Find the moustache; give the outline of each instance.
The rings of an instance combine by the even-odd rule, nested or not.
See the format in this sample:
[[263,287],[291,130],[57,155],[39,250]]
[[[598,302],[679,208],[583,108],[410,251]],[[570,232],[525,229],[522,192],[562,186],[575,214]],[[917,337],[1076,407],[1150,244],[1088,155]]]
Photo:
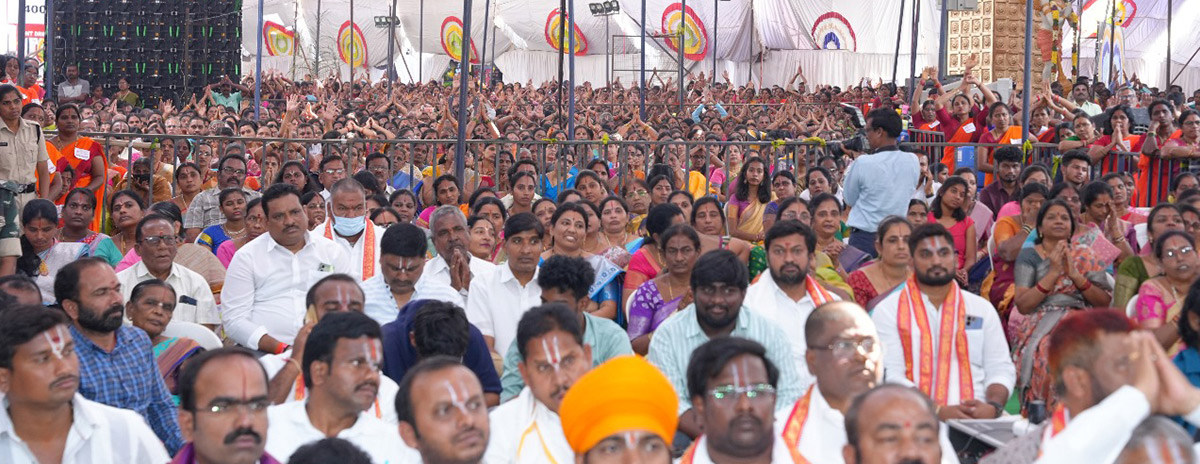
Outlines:
[[112,306],[102,314],[102,318],[109,318],[113,316],[123,316],[124,310],[124,306],[120,304],[115,304]]
[[228,434],[224,439],[224,444],[228,445],[233,443],[241,437],[246,436],[252,437],[255,441],[256,446],[263,443],[262,435],[247,427],[246,427],[236,429]]
[[51,389],[65,382],[70,381],[74,381],[78,386],[80,378],[78,375],[72,374],[66,374],[53,381],[50,385]]
[[906,459],[902,459],[902,460],[897,463],[899,464],[924,464],[924,463],[921,459],[915,458],[908,458]]
[[377,393],[378,393],[379,385],[378,381],[366,381],[356,386],[355,390],[363,389],[364,388],[369,388]]
[[737,428],[740,426],[753,426],[761,428],[763,425],[762,420],[757,417],[752,416],[748,415],[742,415],[744,416],[739,416],[733,419],[730,424],[731,428]]

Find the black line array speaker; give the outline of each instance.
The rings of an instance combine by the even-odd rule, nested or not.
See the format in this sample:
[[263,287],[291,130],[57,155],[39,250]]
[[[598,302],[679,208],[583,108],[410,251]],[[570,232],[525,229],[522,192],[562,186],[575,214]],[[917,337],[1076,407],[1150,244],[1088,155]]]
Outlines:
[[115,92],[118,80],[123,76],[148,105],[162,99],[174,99],[178,107],[185,104],[184,97],[227,75],[236,81],[240,73],[242,0],[56,0],[54,14],[53,63],[56,84],[64,79],[67,65],[78,65],[81,77],[88,80],[92,86],[103,85],[107,93]]

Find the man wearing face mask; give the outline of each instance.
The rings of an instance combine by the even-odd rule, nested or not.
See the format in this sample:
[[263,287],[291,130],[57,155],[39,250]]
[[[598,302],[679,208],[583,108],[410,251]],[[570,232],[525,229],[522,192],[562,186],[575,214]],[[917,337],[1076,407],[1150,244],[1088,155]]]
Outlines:
[[564,305],[553,303],[532,308],[520,319],[515,342],[523,361],[517,366],[526,386],[517,397],[491,411],[489,419],[492,435],[485,458],[486,462],[532,463],[570,462],[575,456],[565,437],[558,411],[564,396],[569,388],[592,367],[592,348],[583,342],[582,329],[574,312]]
[[403,444],[396,427],[377,418],[373,410],[387,406],[375,403],[381,383],[379,367],[382,361],[379,325],[358,311],[330,313],[315,326],[309,336],[302,363],[304,387],[310,391],[305,400],[290,402],[270,407],[267,412],[269,425],[266,449],[273,456],[291,456],[296,449],[308,443],[329,437],[342,438],[364,450],[376,464],[414,462],[418,459],[416,451]]
[[329,214],[325,224],[318,228],[324,236],[338,244],[351,258],[352,266],[347,273],[363,281],[372,278],[378,271],[380,256],[380,243],[384,230],[377,227],[366,217],[365,191],[362,185],[351,177],[336,182],[330,189]]
[[934,399],[940,419],[989,419],[999,417],[1016,380],[1016,372],[997,312],[987,300],[961,289],[955,281],[956,254],[952,235],[941,224],[931,223],[914,228],[908,242],[913,258],[914,275],[901,287],[876,305],[872,316],[884,348],[884,360],[888,382],[915,386]]
[[80,360],[80,381],[79,392],[85,398],[111,406],[132,410],[142,415],[172,455],[184,445],[177,419],[175,405],[155,363],[149,338],[142,330],[129,326],[123,326],[124,302],[120,290],[120,283],[112,269],[103,259],[90,257],[80,259],[65,266],[57,273],[54,291],[58,304],[73,321],[70,332],[75,342],[75,354]]

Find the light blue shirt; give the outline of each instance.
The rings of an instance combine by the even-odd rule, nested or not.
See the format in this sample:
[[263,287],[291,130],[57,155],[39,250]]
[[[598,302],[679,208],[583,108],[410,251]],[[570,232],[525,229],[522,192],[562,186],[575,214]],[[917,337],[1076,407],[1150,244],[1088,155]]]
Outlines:
[[847,223],[852,228],[874,233],[879,223],[888,216],[894,215],[902,218],[906,216],[909,201],[918,183],[920,176],[920,165],[915,154],[894,150],[890,150],[858,157],[851,166],[846,176],[844,187],[844,197],[847,205],[853,207],[850,211]]
[[[610,359],[620,356],[633,354],[632,348],[627,333],[611,320],[584,313],[586,324],[584,328],[583,339],[584,344],[591,347],[592,361],[592,367],[596,367]],[[518,364],[523,360],[516,342],[510,344],[504,359],[504,367],[501,382],[503,389],[500,400],[504,402],[519,395],[525,385],[518,369]]]
[[[693,407],[688,392],[686,375],[688,364],[694,350],[709,340],[697,321],[695,305],[693,304],[668,318],[655,330],[648,352],[647,360],[658,368],[670,380],[679,400],[679,415]],[[802,382],[796,370],[797,361],[793,357],[791,347],[784,332],[767,318],[757,315],[744,305],[740,309],[734,328],[730,336],[744,338],[758,342],[765,347],[767,357],[780,371],[775,405],[777,410],[791,408],[809,385]]]

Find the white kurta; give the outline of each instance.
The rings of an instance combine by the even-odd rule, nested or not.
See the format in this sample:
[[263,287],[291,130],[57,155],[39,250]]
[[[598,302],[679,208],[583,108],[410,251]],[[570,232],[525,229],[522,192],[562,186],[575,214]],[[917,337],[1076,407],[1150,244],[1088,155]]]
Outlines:
[[[386,423],[364,412],[359,414],[358,418],[354,425],[339,432],[336,436],[353,444],[370,456],[374,464],[421,462],[417,451],[407,446],[401,438],[397,427]],[[306,402],[296,401],[268,407],[269,428],[267,434],[266,451],[281,461],[288,460],[300,446],[326,438],[324,434],[312,425],[305,408]]]
[[[346,239],[331,230],[330,239],[341,247],[348,255],[351,261],[351,266],[346,273],[361,281],[368,280],[363,277],[363,267],[365,256],[364,249],[366,241],[365,229],[353,245]],[[378,228],[367,220],[366,227],[374,227],[375,238],[373,259],[374,263],[375,275],[379,274],[380,242],[386,229]],[[323,224],[318,226],[315,231],[323,236],[327,226],[332,227],[332,216]]]
[[510,344],[516,339],[517,326],[523,314],[533,307],[541,304],[541,288],[537,285],[536,270],[532,280],[522,287],[508,264],[501,264],[490,271],[474,275],[471,282],[468,301],[465,310],[469,322],[477,327],[484,336],[494,337],[494,352],[501,354],[508,353]]
[[[73,421],[67,434],[62,459],[62,463],[89,464],[112,463],[147,464],[160,464],[169,461],[169,456],[162,443],[146,423],[142,416],[130,410],[115,408],[88,400],[77,393],[72,400]],[[0,409],[0,462],[8,464],[34,464],[38,462],[26,443],[17,435],[8,412],[8,401],[3,397]]]
[[[1068,462],[1099,464],[1114,463],[1132,436],[1134,429],[1151,414],[1150,404],[1144,393],[1134,387],[1127,385],[1121,387],[1096,405],[1074,416],[1063,430],[1049,440],[1042,443],[1040,456],[1035,464],[1054,464]],[[1200,425],[1200,407],[1182,418],[1191,425]],[[1200,445],[1193,446],[1200,451]]]
[[[743,304],[753,312],[770,320],[785,332],[792,349],[792,355],[796,362],[796,370],[800,377],[801,387],[805,389],[816,380],[809,371],[805,359],[807,348],[805,336],[805,327],[808,318],[815,309],[816,304],[808,293],[798,301],[792,300],[773,280],[769,270],[760,275],[758,282],[748,288]],[[828,292],[834,300],[841,300],[836,294]]]
[[533,395],[529,387],[525,387],[517,397],[497,407],[489,413],[490,437],[488,446],[483,462],[492,463],[531,463],[544,464],[548,463],[567,464],[576,462],[574,452],[566,440],[559,416],[538,401]]
[[[370,415],[379,419],[389,424],[398,425],[398,418],[395,408],[395,398],[398,393],[398,385],[390,378],[381,374],[376,402],[376,405],[365,411]],[[281,354],[268,354],[258,358],[269,378],[274,378],[286,365],[293,351],[290,349]],[[302,401],[308,397],[308,390],[306,389],[303,395],[297,396],[297,382],[293,382],[284,402]],[[298,375],[297,379],[302,378]]]
[[[986,387],[993,384],[1003,385],[1011,392],[1016,380],[1016,372],[998,314],[989,301],[968,292],[961,292],[966,308],[966,333],[971,376],[975,398],[981,401],[986,400]],[[883,345],[885,381],[915,386],[918,381],[906,377],[905,357],[899,336],[897,318],[901,291],[895,291],[878,303],[874,309],[872,317]],[[923,292],[921,297],[925,307],[931,331],[931,347],[935,360],[938,355],[940,308],[934,306]],[[949,362],[950,370],[947,404],[952,406],[961,403],[959,384],[960,373],[956,353]],[[912,367],[913,375],[917,377],[920,367],[920,332],[913,316],[911,333]]]

